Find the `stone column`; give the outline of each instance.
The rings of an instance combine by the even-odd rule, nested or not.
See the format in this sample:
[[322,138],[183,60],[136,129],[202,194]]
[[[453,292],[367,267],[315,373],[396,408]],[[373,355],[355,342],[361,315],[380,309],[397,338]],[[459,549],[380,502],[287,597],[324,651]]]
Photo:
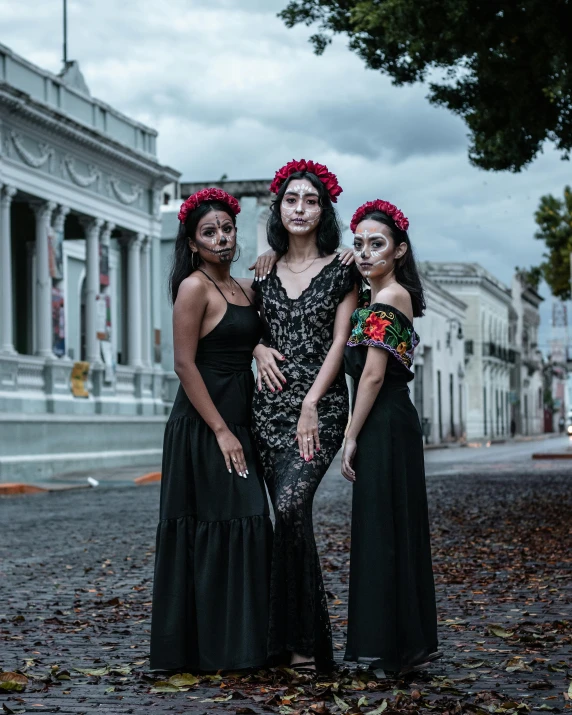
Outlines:
[[128,364],[133,367],[142,367],[141,348],[141,249],[144,237],[141,232],[130,238],[127,245],[128,257],[127,261],[128,303],[127,309],[128,327]]
[[141,257],[141,311],[142,323],[142,362],[145,367],[151,368],[153,363],[152,358],[151,323],[152,314],[150,266],[151,248],[151,240],[150,236],[146,236],[142,244]]
[[99,219],[92,218],[83,222],[86,236],[86,279],[85,302],[86,338],[86,359],[91,365],[100,363],[99,346],[97,335],[97,299],[99,292],[99,236],[103,221]]
[[16,192],[15,188],[11,186],[4,186],[3,190],[0,184],[0,278],[1,286],[0,303],[1,307],[0,318],[0,353],[7,354],[15,354],[13,331],[13,307],[12,274],[11,231],[11,221],[10,210],[12,199]]
[[54,202],[32,202],[32,204],[36,217],[36,331],[36,354],[41,357],[53,357],[52,342],[52,281],[49,270],[49,257],[48,234],[51,222],[51,216],[56,206]]

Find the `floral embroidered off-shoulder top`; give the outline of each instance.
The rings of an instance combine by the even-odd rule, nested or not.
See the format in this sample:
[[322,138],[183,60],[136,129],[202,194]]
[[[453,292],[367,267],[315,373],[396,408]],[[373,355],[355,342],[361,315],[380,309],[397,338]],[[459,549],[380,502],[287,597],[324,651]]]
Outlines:
[[376,303],[356,308],[351,318],[352,331],[346,347],[346,372],[359,379],[365,363],[366,350],[356,350],[356,348],[378,347],[387,350],[395,359],[388,362],[387,373],[408,381],[413,378],[412,366],[414,357],[414,351],[419,342],[419,336],[415,331],[411,322],[402,312],[388,304]]

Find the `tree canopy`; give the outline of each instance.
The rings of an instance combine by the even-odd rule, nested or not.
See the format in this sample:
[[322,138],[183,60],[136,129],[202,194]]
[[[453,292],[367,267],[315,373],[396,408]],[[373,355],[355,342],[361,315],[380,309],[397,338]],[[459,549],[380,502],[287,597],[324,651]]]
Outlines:
[[298,23],[319,24],[319,31],[310,38],[317,54],[323,53],[335,33],[346,33],[350,47],[371,68],[388,74],[396,85],[428,81],[430,102],[445,107],[463,118],[469,130],[470,141],[469,160],[483,169],[519,171],[535,158],[546,140],[551,140],[566,159],[572,146],[572,82],[569,69],[572,65],[572,43],[569,36],[572,23],[572,2],[567,0],[372,0],[291,0],[280,16],[290,28]]
[[540,269],[553,294],[563,300],[569,300],[571,296],[570,252],[572,251],[572,191],[568,185],[564,190],[564,199],[559,199],[549,195],[541,197],[539,207],[535,214],[535,220],[539,227],[534,237],[544,241],[548,250],[544,255],[546,261],[540,265]]

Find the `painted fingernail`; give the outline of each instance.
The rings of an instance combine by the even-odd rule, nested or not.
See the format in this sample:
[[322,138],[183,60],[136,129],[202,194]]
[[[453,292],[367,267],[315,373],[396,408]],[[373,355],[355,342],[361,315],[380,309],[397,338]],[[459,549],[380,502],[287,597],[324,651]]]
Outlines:
[[233,474],[232,473],[232,470],[230,469],[228,469],[229,473]]
[[248,468],[245,473],[246,473],[247,476],[249,473]]

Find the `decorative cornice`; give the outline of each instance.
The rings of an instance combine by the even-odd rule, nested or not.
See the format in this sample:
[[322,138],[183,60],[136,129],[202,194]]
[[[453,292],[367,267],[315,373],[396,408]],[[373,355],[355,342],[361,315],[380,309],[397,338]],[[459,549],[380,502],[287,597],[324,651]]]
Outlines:
[[74,140],[79,144],[90,147],[99,154],[105,154],[118,162],[144,172],[155,180],[164,180],[165,184],[178,180],[180,173],[170,167],[160,164],[152,158],[120,143],[112,138],[80,123],[35,100],[25,93],[0,81],[0,105],[8,106],[12,112],[18,112],[38,124],[43,125],[55,133],[61,135],[66,135]]
[[13,130],[9,133],[14,147],[21,158],[25,163],[34,168],[40,168],[49,161],[54,152],[54,150],[48,144],[42,143],[38,144],[38,148],[40,152],[40,156],[36,156],[25,148],[23,144],[21,135],[17,132]]
[[119,183],[115,178],[110,179],[110,184],[117,198],[123,203],[127,205],[132,204],[139,199],[144,189],[140,186],[134,186],[132,193],[127,193],[121,190]]
[[93,164],[87,165],[90,172],[89,176],[83,175],[76,170],[74,164],[74,158],[70,155],[66,155],[63,160],[62,163],[66,169],[71,179],[79,186],[83,188],[87,188],[100,181],[101,175],[98,169]]

